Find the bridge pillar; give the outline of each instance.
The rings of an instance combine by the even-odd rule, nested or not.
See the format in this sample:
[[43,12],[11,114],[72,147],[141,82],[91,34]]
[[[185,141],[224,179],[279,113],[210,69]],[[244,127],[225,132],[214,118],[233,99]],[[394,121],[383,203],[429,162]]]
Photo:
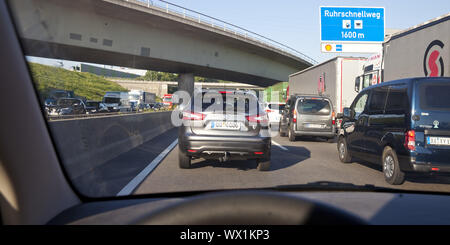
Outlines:
[[192,96],[194,91],[194,74],[192,73],[186,73],[182,74],[179,74],[178,83],[178,90],[183,90],[187,92]]

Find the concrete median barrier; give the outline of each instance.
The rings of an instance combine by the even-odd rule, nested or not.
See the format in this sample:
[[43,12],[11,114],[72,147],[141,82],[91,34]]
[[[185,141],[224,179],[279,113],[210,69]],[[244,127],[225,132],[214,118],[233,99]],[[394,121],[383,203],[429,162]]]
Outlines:
[[48,122],[60,156],[69,176],[73,180],[89,172],[93,169],[118,156],[140,145],[145,142],[154,138],[173,128],[170,118],[171,111],[166,112],[158,112],[129,115],[122,115],[106,117],[54,121]]

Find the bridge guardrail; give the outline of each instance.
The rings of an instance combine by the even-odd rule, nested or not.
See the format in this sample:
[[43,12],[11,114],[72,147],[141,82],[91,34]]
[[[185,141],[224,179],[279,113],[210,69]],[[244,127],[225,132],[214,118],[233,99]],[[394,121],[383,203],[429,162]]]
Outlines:
[[238,26],[204,14],[163,0],[124,0],[126,1],[150,8],[155,8],[161,11],[201,24],[223,31],[228,33],[260,44],[283,52],[302,59],[314,65],[319,63],[317,61],[295,49],[274,40]]

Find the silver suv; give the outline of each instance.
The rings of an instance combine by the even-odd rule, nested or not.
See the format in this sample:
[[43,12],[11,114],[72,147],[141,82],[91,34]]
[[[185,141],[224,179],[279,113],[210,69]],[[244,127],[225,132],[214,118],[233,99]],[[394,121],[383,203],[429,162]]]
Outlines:
[[330,142],[334,142],[336,135],[336,123],[334,115],[333,106],[332,102],[326,97],[306,95],[296,95],[290,97],[286,104],[285,110],[283,112],[279,128],[280,136],[288,136],[290,141],[295,141],[298,136],[315,136],[325,138]]
[[264,171],[269,170],[270,166],[271,139],[268,124],[268,118],[256,95],[250,92],[235,90],[203,90],[200,92],[196,92],[188,105],[182,111],[181,116],[184,124],[180,126],[179,135],[179,168],[190,168],[192,159],[198,158],[211,159],[217,159],[223,162],[236,159],[252,159],[256,160],[259,170]]

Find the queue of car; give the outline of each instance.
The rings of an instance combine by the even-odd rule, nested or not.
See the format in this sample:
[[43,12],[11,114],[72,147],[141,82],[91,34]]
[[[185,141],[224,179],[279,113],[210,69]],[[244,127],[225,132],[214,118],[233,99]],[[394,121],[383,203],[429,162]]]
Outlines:
[[[135,94],[132,101],[128,92],[106,92],[102,100],[102,101],[87,100],[82,97],[76,96],[73,91],[59,90],[53,90],[43,102],[44,110],[48,116],[82,115],[85,114],[111,113],[118,112],[140,112],[148,110],[158,111],[166,108],[163,103],[157,102],[156,103],[154,94],[143,92],[141,92],[141,97],[135,98]],[[150,100],[144,101],[146,98],[151,98]]]

